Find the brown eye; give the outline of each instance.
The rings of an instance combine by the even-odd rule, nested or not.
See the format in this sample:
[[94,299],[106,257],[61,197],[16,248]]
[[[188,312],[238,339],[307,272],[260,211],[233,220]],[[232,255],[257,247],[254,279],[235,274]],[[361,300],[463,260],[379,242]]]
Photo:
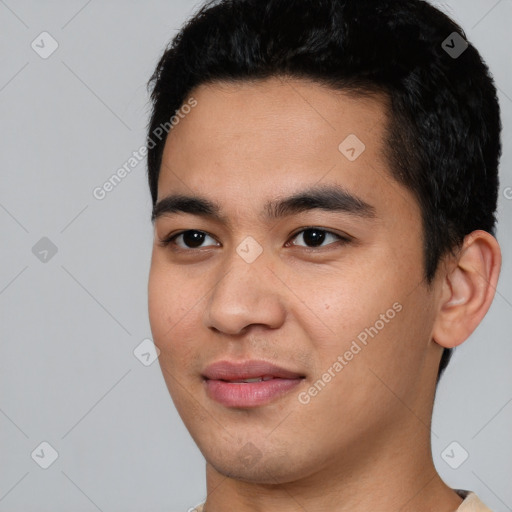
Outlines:
[[[294,239],[298,238],[300,234],[301,235],[306,247],[311,248],[322,247],[323,242],[327,239],[328,241],[329,236],[334,237],[334,241],[331,243],[338,241],[347,242],[351,241],[349,239],[335,233],[319,228],[314,227],[310,227],[302,230],[294,235]],[[292,244],[297,245],[302,246],[299,244]]]
[[[201,248],[201,244],[205,241],[205,237],[212,237],[207,233],[202,231],[194,230],[187,230],[173,235],[161,241],[161,245],[165,247],[172,244],[184,250]],[[176,244],[176,240],[181,237],[182,237],[184,245]]]

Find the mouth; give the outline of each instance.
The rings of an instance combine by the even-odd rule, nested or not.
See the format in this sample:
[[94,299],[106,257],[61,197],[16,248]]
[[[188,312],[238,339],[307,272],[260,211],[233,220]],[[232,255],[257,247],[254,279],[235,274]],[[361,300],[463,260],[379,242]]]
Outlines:
[[266,375],[268,376],[249,378],[237,380],[234,380],[218,379],[226,382],[237,383],[243,383],[260,382],[270,380],[279,377],[275,377],[271,375]]
[[257,407],[267,404],[288,393],[304,381],[305,375],[259,360],[251,360],[240,363],[225,361],[219,361],[207,367],[203,374],[204,384],[207,396],[226,407],[245,408]]

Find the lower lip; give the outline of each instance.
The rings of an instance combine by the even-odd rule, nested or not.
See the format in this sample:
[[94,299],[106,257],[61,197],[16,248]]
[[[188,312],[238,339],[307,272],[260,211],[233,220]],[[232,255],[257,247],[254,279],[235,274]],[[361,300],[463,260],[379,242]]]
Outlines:
[[290,391],[300,384],[304,380],[301,378],[291,379],[278,378],[270,380],[246,383],[235,383],[218,380],[205,379],[206,390],[209,397],[227,407],[255,407],[269,403],[273,399]]

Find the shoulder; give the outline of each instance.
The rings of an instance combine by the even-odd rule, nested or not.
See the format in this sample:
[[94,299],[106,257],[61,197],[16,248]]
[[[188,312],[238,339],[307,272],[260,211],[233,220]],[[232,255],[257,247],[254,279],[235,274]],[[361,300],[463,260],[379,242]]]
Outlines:
[[187,512],[203,512],[203,509],[205,502],[203,502],[201,503],[195,507],[189,509]]
[[464,500],[459,507],[456,512],[492,512],[478,497],[474,492],[470,491],[457,490],[456,492],[461,496]]

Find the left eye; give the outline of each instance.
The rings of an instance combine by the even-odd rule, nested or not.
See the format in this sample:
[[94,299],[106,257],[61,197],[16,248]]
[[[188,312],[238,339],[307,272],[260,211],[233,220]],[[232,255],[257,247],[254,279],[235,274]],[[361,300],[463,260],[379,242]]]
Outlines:
[[[171,236],[161,241],[160,244],[165,247],[172,244],[176,245],[180,248],[186,250],[201,248],[201,245],[204,241],[205,237],[209,237],[216,242],[208,233],[196,230],[186,230]],[[314,248],[322,244],[329,236],[334,237],[334,241],[340,241],[343,243],[348,243],[350,239],[326,230],[314,227],[310,227],[296,233],[291,240],[297,239],[301,235],[306,244],[305,247],[311,247],[312,244]],[[176,242],[181,236],[185,245],[184,247]],[[292,244],[302,246],[299,244]]]
[[[313,244],[316,248],[317,244],[322,244],[329,235],[335,239],[334,241],[339,240],[343,242],[348,242],[349,239],[342,236],[320,228],[310,227],[303,230],[294,235],[294,240],[300,236],[307,244]],[[306,245],[306,247],[311,247],[308,245]]]

